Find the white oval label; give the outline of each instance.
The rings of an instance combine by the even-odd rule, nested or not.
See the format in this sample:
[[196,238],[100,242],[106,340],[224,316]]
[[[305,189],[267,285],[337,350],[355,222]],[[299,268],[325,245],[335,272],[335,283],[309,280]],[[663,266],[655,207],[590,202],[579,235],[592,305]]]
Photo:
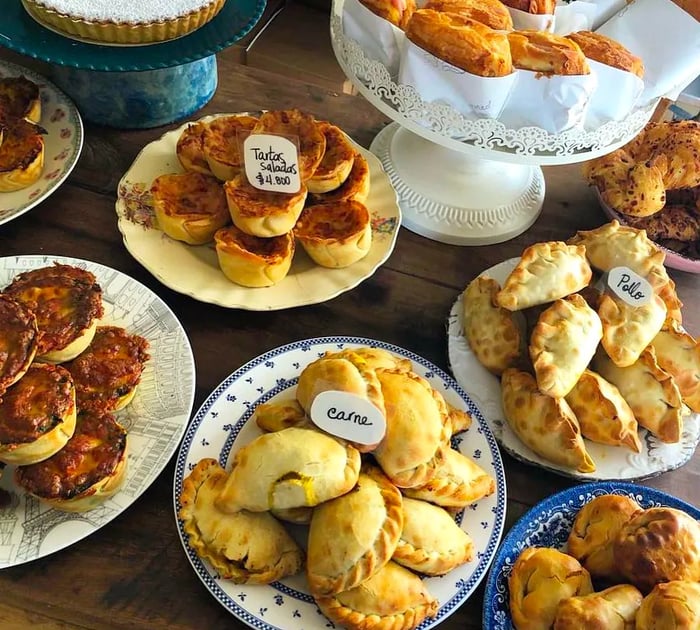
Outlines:
[[653,290],[649,282],[644,278],[627,267],[615,267],[608,272],[607,281],[608,288],[619,298],[631,306],[645,306],[651,299]]
[[331,390],[319,393],[313,400],[310,411],[311,420],[321,429],[337,437],[360,444],[369,445],[378,444],[384,436],[386,429],[386,420],[381,411],[369,401],[355,394],[341,391]]
[[245,173],[250,184],[258,189],[283,193],[296,193],[300,190],[301,184],[298,161],[298,152],[296,144],[286,137],[272,134],[251,134],[243,142]]

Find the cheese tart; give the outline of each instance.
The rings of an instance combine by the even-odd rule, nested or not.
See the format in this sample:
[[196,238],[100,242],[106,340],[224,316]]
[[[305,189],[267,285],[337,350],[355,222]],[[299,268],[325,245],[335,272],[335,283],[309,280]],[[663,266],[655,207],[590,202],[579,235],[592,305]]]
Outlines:
[[625,47],[615,40],[599,33],[588,31],[578,31],[567,35],[567,38],[577,43],[587,58],[634,74],[640,78],[644,77],[644,65],[642,59],[633,54]]
[[403,30],[406,26],[416,8],[415,0],[359,0],[363,5],[373,13],[379,17],[388,21],[397,27]]
[[207,161],[204,151],[204,134],[207,127],[206,123],[200,121],[190,124],[183,130],[178,138],[176,145],[176,155],[181,165],[186,171],[201,173],[207,175],[213,174]]
[[36,317],[28,307],[6,295],[0,294],[0,398],[6,389],[18,381],[25,373],[34,359],[37,350],[39,334]]
[[357,201],[350,200],[342,202],[320,204],[307,207],[303,212],[294,229],[294,234],[308,255],[320,266],[333,268],[347,267],[366,256],[370,249],[372,241],[372,231],[369,211],[365,205]]
[[45,146],[43,136],[46,132],[43,128],[23,118],[8,121],[0,146],[0,192],[9,192],[25,188],[36,182],[42,174],[44,164]]
[[302,183],[300,190],[296,193],[284,193],[258,189],[250,184],[243,173],[224,183],[224,190],[230,216],[236,226],[244,232],[251,235],[266,238],[284,235],[292,230],[304,207],[308,192],[306,185]]
[[295,249],[295,243],[292,231],[277,237],[263,238],[247,234],[234,225],[223,228],[215,233],[215,246],[220,268],[227,278],[238,285],[249,287],[264,287],[273,285],[282,280],[289,272]]
[[24,76],[6,77],[0,78],[0,111],[4,111],[5,115],[8,119],[23,118],[35,123],[39,123],[41,116],[41,99],[38,85]]
[[69,512],[83,512],[95,508],[118,491],[124,481],[127,464],[127,432],[115,419],[113,415],[106,413],[84,412],[78,415],[74,434],[62,448],[52,456],[40,462],[26,466],[19,466],[15,471],[15,483],[26,492],[54,508]]
[[219,117],[205,124],[203,134],[203,151],[210,170],[217,178],[223,181],[230,180],[242,171],[243,161],[240,144],[255,126],[258,122],[258,118],[247,115],[232,115]]
[[151,187],[151,191],[153,207],[160,229],[171,238],[193,245],[202,245],[212,241],[214,233],[230,221],[226,197],[220,181],[214,177],[195,172],[188,172],[180,174],[165,174],[156,178]]
[[21,273],[14,278],[10,285],[5,288],[4,293],[27,306],[36,315],[39,335],[36,359],[43,362],[60,363],[71,360],[85,349],[92,340],[99,319],[103,316],[102,289],[91,272],[75,266],[56,263],[52,266],[44,267]]
[[508,7],[526,12],[531,14],[546,15],[553,15],[556,4],[556,0],[501,0],[503,4]]
[[0,403],[0,461],[7,464],[22,465],[30,465],[44,460],[60,450],[74,433],[76,418],[75,389],[69,372],[64,367],[47,364],[33,364],[19,381],[5,392]]
[[583,52],[577,43],[571,39],[545,31],[531,30],[510,31],[507,35],[514,67],[546,74],[563,75],[582,75],[590,73],[590,68]]
[[510,13],[504,4],[499,0],[429,0],[422,8],[444,12],[455,13],[482,23],[496,30],[513,30],[513,22]]
[[343,131],[338,127],[327,122],[318,123],[326,139],[326,147],[322,161],[314,172],[311,178],[307,180],[306,184],[309,192],[318,194],[328,192],[338,188],[348,177],[352,168],[356,151]]
[[371,180],[369,164],[365,158],[358,152],[354,156],[352,167],[348,176],[340,186],[331,191],[320,194],[310,193],[311,200],[314,204],[319,203],[329,203],[341,201],[354,200],[364,204],[369,196]]

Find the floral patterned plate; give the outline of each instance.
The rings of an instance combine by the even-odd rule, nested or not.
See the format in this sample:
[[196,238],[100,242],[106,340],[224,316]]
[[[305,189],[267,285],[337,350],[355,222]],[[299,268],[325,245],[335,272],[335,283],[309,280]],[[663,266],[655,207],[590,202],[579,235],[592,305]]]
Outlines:
[[483,630],[513,630],[509,607],[508,577],[519,554],[527,547],[551,547],[563,550],[576,515],[581,508],[595,497],[605,494],[615,494],[632,497],[644,508],[664,506],[682,510],[696,519],[700,519],[700,509],[659,490],[625,482],[599,482],[574,486],[549,497],[535,506],[519,519],[505,537],[493,562],[488,578],[485,592],[482,624]]
[[[442,577],[425,579],[428,590],[441,602],[437,617],[418,626],[423,630],[437,626],[467,599],[484,577],[497,548],[504,525],[506,500],[505,478],[501,458],[494,438],[479,410],[453,379],[424,359],[404,349],[371,339],[348,337],[328,337],[300,341],[271,350],[238,369],[216,388],[195,415],[187,430],[177,458],[174,482],[174,504],[176,515],[183,480],[198,461],[204,458],[216,458],[226,469],[234,453],[261,433],[254,421],[249,421],[257,405],[271,400],[292,398],[300,372],[305,366],[325,353],[348,347],[368,346],[379,347],[412,360],[414,372],[426,378],[452,405],[471,411],[476,421],[470,428],[453,439],[453,446],[473,458],[497,480],[497,491],[456,515],[459,525],[474,539],[476,558]],[[179,534],[186,553],[195,571],[211,594],[234,615],[252,627],[265,630],[298,628],[320,630],[334,626],[320,613],[311,596],[305,578],[300,575],[267,585],[238,585],[220,578],[208,563],[201,560],[189,545],[180,520],[176,517]],[[303,545],[304,528],[300,527],[295,533]]]
[[[399,229],[401,218],[394,190],[378,159],[359,145],[355,145],[370,165],[371,189],[366,204],[371,213],[373,242],[369,252],[363,259],[344,269],[327,269],[314,264],[301,247],[297,248],[289,274],[274,286],[262,288],[246,288],[229,281],[220,269],[213,245],[192,246],[171,239],[157,228],[150,198],[150,184],[159,174],[183,172],[175,153],[177,140],[188,122],[145,147],[125,174],[119,185],[116,206],[119,227],[126,247],[132,255],[161,282],[172,289],[202,301],[226,307],[253,310],[275,310],[323,302],[353,288],[370,276],[385,262],[393,250]],[[202,121],[212,120],[213,116],[207,116]]]
[[0,60],[0,77],[14,77],[22,75],[39,85],[42,104],[42,114],[40,124],[47,132],[44,137],[45,145],[45,159],[43,172],[39,180],[32,185],[20,190],[11,192],[0,192],[0,225],[21,215],[35,206],[53,193],[72,171],[81,153],[83,142],[83,130],[82,121],[77,109],[67,96],[45,78],[29,69],[4,61]]
[[[679,443],[665,444],[640,427],[642,451],[637,454],[626,448],[599,444],[586,440],[586,448],[597,466],[593,473],[583,473],[554,464],[540,457],[523,444],[513,431],[505,419],[501,403],[500,380],[483,367],[476,358],[462,332],[462,302],[460,294],[450,312],[448,322],[448,347],[450,366],[455,378],[482,410],[490,428],[503,449],[516,459],[539,466],[560,474],[587,481],[602,480],[637,480],[652,477],[681,466],[691,458],[700,440],[700,414],[694,413],[685,416],[683,432]],[[483,272],[502,284],[507,276],[517,263],[518,258],[505,261]]]

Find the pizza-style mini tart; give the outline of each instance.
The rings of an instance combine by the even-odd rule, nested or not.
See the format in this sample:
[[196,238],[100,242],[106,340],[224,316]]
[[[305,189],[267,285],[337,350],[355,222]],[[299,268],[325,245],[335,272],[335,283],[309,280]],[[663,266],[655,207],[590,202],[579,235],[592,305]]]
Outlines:
[[326,139],[326,148],[323,158],[311,177],[306,183],[310,193],[324,193],[338,188],[347,178],[352,168],[356,152],[348,138],[340,128],[327,122],[319,122],[318,125]]
[[203,135],[203,151],[210,170],[220,181],[226,181],[231,179],[241,172],[243,161],[240,146],[246,135],[249,134],[258,121],[256,117],[245,115],[232,115],[217,118],[205,124]]
[[35,357],[38,344],[38,330],[36,318],[33,312],[21,303],[5,295],[0,294],[0,396],[9,387],[23,376]]
[[368,197],[370,189],[370,171],[368,161],[359,153],[355,153],[352,167],[348,176],[340,186],[328,192],[310,194],[311,201],[314,203],[329,203],[341,201],[354,200],[364,204]]
[[8,119],[17,118],[24,118],[34,123],[38,123],[41,118],[41,100],[39,88],[37,84],[23,76],[17,77],[6,77],[0,78],[0,111],[3,111]]
[[186,171],[193,172],[198,172],[207,175],[212,175],[212,173],[204,153],[204,135],[207,125],[203,122],[196,122],[187,126],[180,135],[176,144],[176,155],[182,166]]
[[46,132],[43,128],[23,118],[19,118],[8,122],[0,147],[0,192],[9,192],[26,188],[38,180],[43,170],[45,148],[43,136]]

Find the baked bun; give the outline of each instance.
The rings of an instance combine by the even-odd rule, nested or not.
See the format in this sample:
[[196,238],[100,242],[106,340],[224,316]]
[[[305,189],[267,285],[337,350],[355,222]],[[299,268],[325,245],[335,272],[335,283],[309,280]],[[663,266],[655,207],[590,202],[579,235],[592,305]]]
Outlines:
[[322,160],[310,179],[306,183],[309,192],[319,194],[331,191],[338,188],[347,178],[351,171],[356,151],[347,137],[340,128],[327,122],[318,123],[326,139],[326,149]]
[[390,22],[401,29],[405,29],[406,26],[416,8],[415,0],[400,0],[396,1],[388,0],[359,0],[362,4],[376,15]]
[[160,229],[172,239],[194,245],[202,245],[211,241],[216,230],[226,225],[230,220],[225,193],[219,180],[214,177],[196,172],[188,172],[179,174],[162,174],[154,180],[151,189],[153,207]]
[[544,31],[532,30],[511,31],[507,35],[510,45],[513,65],[517,68],[546,74],[565,75],[582,75],[590,73],[590,69],[584,54],[578,44],[568,38]]
[[415,11],[406,29],[406,35],[413,43],[441,59],[474,75],[489,77],[505,76],[512,72],[511,52],[506,34],[495,30],[475,20],[452,13],[445,13],[429,9],[420,9]]
[[43,170],[45,147],[43,137],[45,130],[39,126],[23,118],[19,118],[9,122],[3,135],[0,147],[0,192],[9,192],[26,188],[38,180]]
[[127,461],[127,433],[111,414],[85,412],[78,415],[74,434],[62,449],[47,459],[29,466],[20,466],[15,471],[15,482],[28,493],[54,508],[69,512],[83,512],[94,508],[118,491],[125,477]]
[[203,151],[211,172],[219,179],[223,181],[231,179],[242,170],[243,162],[239,145],[258,122],[256,117],[245,115],[231,115],[217,118],[206,124],[203,135]]
[[666,583],[657,584],[649,595],[643,599],[636,616],[636,630],[693,630],[700,627],[700,583],[689,581],[676,580]]
[[354,200],[361,203],[365,203],[369,195],[371,180],[369,164],[365,158],[359,153],[355,153],[351,170],[348,176],[340,186],[332,191],[320,194],[311,194],[309,195],[313,203],[331,203],[341,201]]
[[429,0],[422,8],[451,13],[455,13],[467,18],[480,22],[496,30],[504,30],[508,31],[513,29],[513,22],[510,13],[503,3],[499,0]]
[[191,172],[196,172],[212,176],[212,172],[207,161],[204,151],[204,134],[207,127],[206,123],[202,122],[196,122],[187,126],[180,135],[176,144],[176,155],[180,163],[185,170]]
[[41,98],[39,88],[37,84],[23,76],[17,77],[6,77],[0,78],[0,111],[4,111],[5,115],[8,119],[23,118],[37,124],[41,118]]
[[6,389],[19,380],[26,372],[35,357],[38,345],[39,332],[35,315],[27,306],[5,295],[0,294],[0,346],[0,398]]
[[556,0],[501,0],[504,5],[516,9],[532,14],[549,15],[553,15],[556,4]]
[[237,284],[248,287],[261,287],[270,286],[282,280],[289,272],[295,249],[295,244],[292,232],[275,237],[265,238],[249,235],[235,226],[229,226],[215,232],[215,246],[220,268],[228,279]]
[[633,54],[617,41],[598,33],[590,31],[578,31],[567,35],[567,37],[577,43],[586,57],[599,62],[635,74],[642,79],[644,75],[644,65],[641,59]]
[[34,364],[18,382],[5,392],[0,403],[0,461],[7,464],[22,465],[34,464],[51,456],[62,448],[73,434],[76,422],[75,391],[70,373],[64,367],[47,364]]
[[369,210],[361,203],[353,200],[329,204],[320,204],[307,207],[302,213],[294,229],[294,234],[310,257],[318,264],[324,267],[336,268],[347,267],[366,256],[372,244],[372,231]]
[[292,230],[303,209],[308,192],[306,185],[302,184],[300,190],[296,193],[283,193],[258,189],[249,183],[245,174],[239,174],[224,184],[224,190],[230,216],[237,227],[244,232],[253,236],[265,238],[281,236]]

